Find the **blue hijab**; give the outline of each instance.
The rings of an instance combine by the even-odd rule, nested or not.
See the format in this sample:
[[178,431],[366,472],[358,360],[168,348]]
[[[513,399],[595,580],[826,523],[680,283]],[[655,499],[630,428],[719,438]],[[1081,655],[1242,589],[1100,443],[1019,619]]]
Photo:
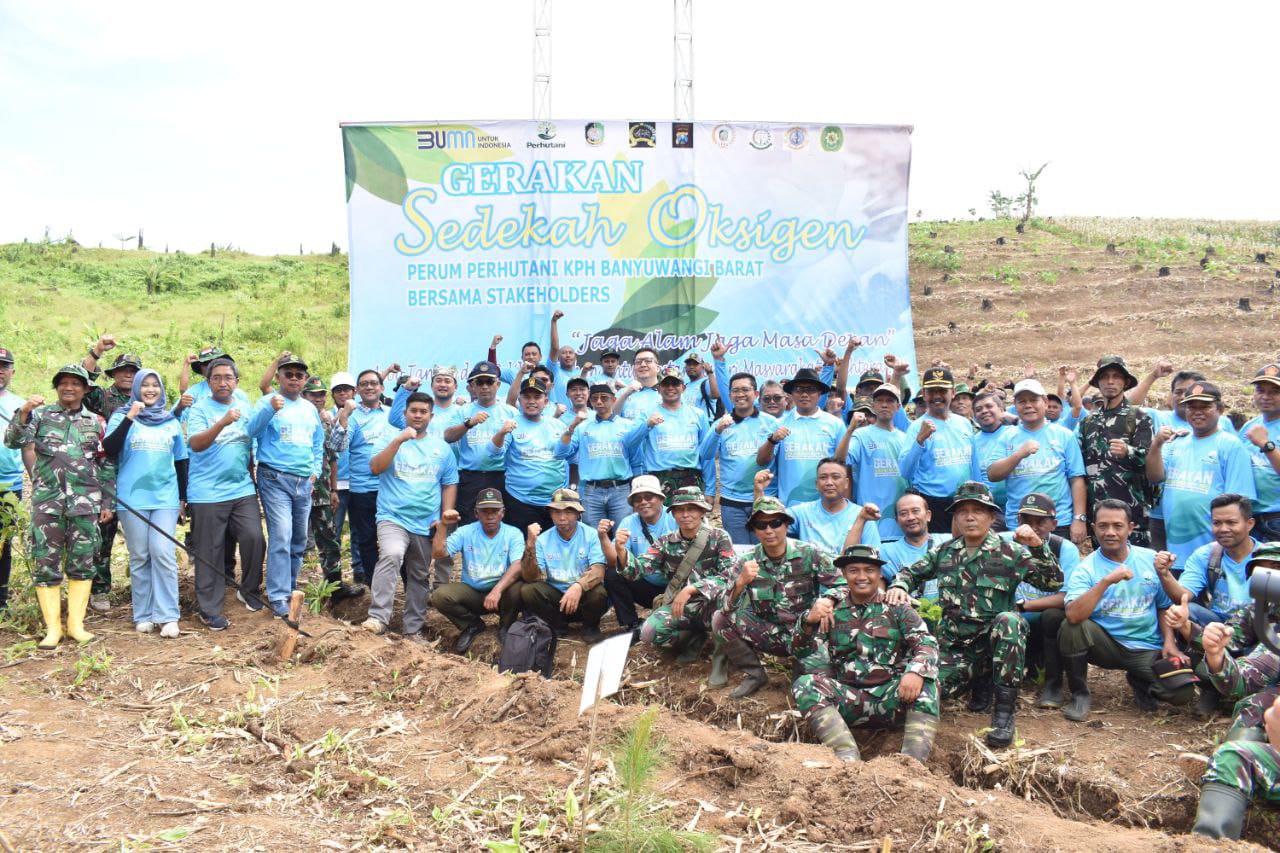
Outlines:
[[136,401],[141,402],[140,393],[143,381],[149,376],[154,376],[160,386],[160,395],[155,403],[145,406],[134,418],[135,422],[151,426],[160,426],[175,418],[164,406],[166,399],[163,380],[156,370],[150,369],[141,369],[136,374],[132,383],[129,403],[116,409],[115,413],[126,415],[132,403]]

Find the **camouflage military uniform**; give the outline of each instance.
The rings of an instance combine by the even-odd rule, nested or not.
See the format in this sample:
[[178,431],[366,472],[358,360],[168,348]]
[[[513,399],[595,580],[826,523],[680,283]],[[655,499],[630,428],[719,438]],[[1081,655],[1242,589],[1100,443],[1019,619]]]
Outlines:
[[943,698],[965,692],[971,682],[993,671],[997,684],[1016,686],[1023,676],[1027,627],[1015,609],[1015,590],[1024,579],[1047,593],[1061,589],[1064,575],[1046,543],[1031,551],[1020,544],[1006,541],[990,532],[974,554],[968,555],[963,538],[954,539],[925,555],[920,561],[900,571],[890,586],[909,593],[926,580],[938,578],[938,603],[943,611],[937,633],[940,648],[939,689]]
[[802,619],[817,598],[828,597],[836,605],[845,598],[847,586],[843,576],[835,568],[827,554],[809,543],[787,539],[787,549],[781,559],[767,557],[762,544],[742,556],[728,579],[730,585],[746,560],[756,560],[759,567],[757,576],[734,602],[729,602],[726,595],[722,607],[713,614],[712,628],[718,638],[730,642],[740,638],[756,651],[783,656],[791,655],[791,635],[798,620]]
[[1236,700],[1232,730],[1263,729],[1263,715],[1280,694],[1280,657],[1263,645],[1258,645],[1245,657],[1237,660],[1230,654],[1225,655],[1223,668],[1217,673],[1211,673],[1203,659],[1197,666],[1197,673],[1228,699]]
[[1280,804],[1280,752],[1269,743],[1253,741],[1229,741],[1219,746],[1211,758],[1202,781],[1206,783],[1216,782],[1239,790],[1248,798],[1255,798]]
[[121,391],[112,384],[105,387],[96,385],[92,385],[82,401],[84,407],[106,419],[110,418],[117,408],[128,406],[131,398],[129,390]]
[[341,580],[341,561],[340,541],[335,525],[335,515],[331,498],[330,479],[338,454],[330,445],[330,437],[334,427],[331,422],[324,425],[325,440],[322,457],[322,469],[313,486],[310,516],[310,530],[313,536],[324,576],[327,581]]
[[[109,593],[112,587],[111,564],[111,555],[119,524],[118,516],[113,514],[111,519],[99,525],[100,543],[95,553],[92,593],[96,595]],[[128,406],[131,398],[129,391],[119,391],[113,384],[106,387],[92,385],[82,402],[84,407],[99,415],[108,420],[117,408]],[[91,374],[95,379],[97,374]]]
[[[1150,487],[1145,474],[1145,463],[1153,436],[1153,424],[1149,416],[1125,400],[1116,408],[1102,410],[1089,415],[1079,425],[1078,432],[1085,469],[1087,489],[1087,513],[1092,519],[1092,507],[1102,499],[1117,499],[1130,506],[1136,527],[1130,538],[1131,544],[1150,548],[1147,514],[1151,500]],[[1110,454],[1109,442],[1114,439],[1124,440],[1130,449],[1128,455],[1118,460]]]
[[814,624],[802,623],[792,635],[791,650],[795,658],[802,661],[810,674],[801,675],[792,685],[797,708],[807,715],[828,706],[837,707],[848,725],[900,723],[906,709],[896,694],[904,672],[914,672],[924,679],[923,689],[910,708],[936,717],[939,713],[937,679],[938,671],[938,644],[913,607],[886,604],[880,591],[872,601],[860,605],[848,599],[835,607],[832,627],[824,634],[816,633]]
[[[734,557],[733,544],[723,529],[704,527],[708,535],[707,544],[684,585],[694,587],[697,591],[684,605],[682,617],[678,618],[672,613],[670,602],[661,595],[653,601],[655,607],[642,626],[641,640],[660,648],[675,647],[680,632],[693,630],[705,633],[710,629],[712,614],[724,591],[731,582]],[[624,578],[635,580],[645,575],[660,571],[669,581],[674,577],[694,540],[686,540],[677,529],[660,537],[651,544],[646,553],[629,559],[619,572]]]
[[94,558],[101,541],[97,517],[113,493],[115,467],[107,458],[103,449],[104,425],[102,418],[84,408],[70,413],[54,403],[35,409],[24,426],[16,416],[5,432],[5,446],[16,449],[32,444],[36,454],[32,487],[31,555],[35,565],[32,579],[35,586],[58,586],[63,578],[64,553],[67,576],[74,580],[90,580],[94,574]]

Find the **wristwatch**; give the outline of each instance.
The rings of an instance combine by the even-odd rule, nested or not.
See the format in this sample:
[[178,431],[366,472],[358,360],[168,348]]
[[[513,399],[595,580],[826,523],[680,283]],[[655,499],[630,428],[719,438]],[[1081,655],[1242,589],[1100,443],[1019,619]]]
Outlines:
[[1074,516],[1072,520],[1082,522],[1087,522],[1087,516],[1083,514],[1078,514]]
[[1266,443],[1260,446],[1260,451],[1264,454],[1270,453],[1275,450],[1277,446],[1274,441],[1268,440]]

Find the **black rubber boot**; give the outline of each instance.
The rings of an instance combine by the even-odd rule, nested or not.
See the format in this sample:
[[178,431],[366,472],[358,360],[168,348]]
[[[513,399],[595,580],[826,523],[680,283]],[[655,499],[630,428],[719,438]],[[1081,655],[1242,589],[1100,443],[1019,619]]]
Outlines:
[[1017,686],[1008,686],[997,684],[994,687],[995,698],[992,716],[991,729],[987,734],[985,739],[988,746],[995,748],[1001,748],[1009,746],[1012,742],[1014,737],[1014,720],[1018,691]]
[[1132,690],[1135,704],[1141,712],[1152,713],[1158,710],[1159,702],[1150,694],[1151,683],[1138,679],[1130,672],[1126,672],[1126,679]]
[[678,651],[676,662],[683,664],[690,664],[699,660],[706,640],[706,634],[701,631],[690,631],[688,639],[683,642]]
[[900,752],[915,759],[923,764],[927,763],[936,733],[939,721],[939,717],[911,709],[906,715],[903,742]]
[[986,711],[991,707],[992,699],[992,690],[993,684],[991,674],[976,677],[972,682],[970,689],[970,696],[966,706],[967,710],[972,713],[981,713]]
[[1068,686],[1072,695],[1072,700],[1061,710],[1065,718],[1076,722],[1083,722],[1088,719],[1091,707],[1091,697],[1087,682],[1088,665],[1087,654],[1069,656],[1065,658]]
[[1199,686],[1198,696],[1192,712],[1198,717],[1207,719],[1215,716],[1223,698],[1217,689],[1210,684],[1202,682]]
[[725,642],[725,649],[728,659],[735,667],[743,672],[745,676],[738,686],[730,693],[730,698],[742,698],[752,694],[768,683],[768,678],[756,652],[744,640],[736,637]]
[[1248,800],[1244,793],[1234,787],[1216,782],[1207,782],[1203,786],[1195,823],[1192,832],[1215,839],[1223,838],[1235,840],[1240,838],[1248,804]]
[[853,762],[861,761],[860,752],[847,724],[835,707],[827,706],[809,716],[810,729],[821,743],[834,751],[836,756],[842,761]]
[[724,650],[724,641],[717,638],[714,643],[711,661],[711,670],[707,684],[711,689],[722,688],[728,684],[729,664],[727,656]]
[[1065,702],[1063,687],[1063,663],[1061,654],[1055,642],[1045,641],[1043,653],[1045,681],[1038,698],[1037,705],[1041,708],[1054,709],[1061,708]]

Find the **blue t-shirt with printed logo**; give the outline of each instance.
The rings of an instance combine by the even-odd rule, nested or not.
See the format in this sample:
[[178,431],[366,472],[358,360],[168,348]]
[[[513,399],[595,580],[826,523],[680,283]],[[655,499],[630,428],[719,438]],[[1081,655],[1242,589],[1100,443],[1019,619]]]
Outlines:
[[1084,595],[1113,570],[1124,564],[1135,576],[1107,588],[1090,618],[1119,643],[1129,649],[1161,650],[1162,642],[1157,610],[1168,608],[1172,603],[1164,590],[1154,565],[1155,551],[1130,545],[1123,562],[1111,561],[1099,549],[1084,557],[1065,584],[1065,601],[1069,604]]
[[[187,494],[188,502],[193,504],[216,503],[244,498],[255,494],[256,488],[249,471],[252,442],[246,430],[246,412],[241,408],[241,418],[223,428],[208,448],[202,451],[190,450]],[[187,424],[188,438],[208,430],[232,408],[240,408],[239,403],[221,404],[209,395],[191,407]]]
[[578,466],[578,476],[581,483],[606,480],[628,480],[633,476],[627,451],[638,441],[644,430],[644,424],[616,416],[603,420],[593,413],[573,431],[567,451],[568,458]]
[[787,506],[806,501],[817,499],[816,475],[818,463],[824,458],[833,456],[836,448],[845,431],[845,425],[836,417],[822,410],[816,411],[813,415],[803,416],[793,409],[779,418],[777,426],[787,428],[791,433],[774,448],[779,499]]
[[533,506],[546,506],[554,491],[568,484],[568,467],[560,439],[566,428],[564,424],[544,411],[536,422],[521,414],[515,416],[516,429],[505,436],[501,449],[489,442],[487,453],[494,457],[505,456],[505,484],[508,493],[517,500]]
[[[1169,426],[1176,430],[1187,430],[1189,434],[1192,429],[1188,421],[1182,418],[1173,410],[1139,407],[1141,411],[1151,417],[1153,426],[1153,435],[1164,426]],[[1219,419],[1219,429],[1227,434],[1235,435],[1234,427],[1229,418],[1222,414]],[[1157,501],[1149,510],[1148,514],[1149,518],[1160,520],[1164,517],[1161,502]]]
[[489,451],[493,435],[500,430],[505,421],[518,419],[518,411],[506,403],[496,401],[487,408],[473,401],[464,405],[451,407],[448,411],[450,415],[441,425],[445,429],[462,424],[468,419],[475,425],[475,416],[482,412],[488,415],[484,423],[477,424],[467,431],[453,444],[457,448],[460,469],[470,471],[502,471],[506,460],[500,455],[492,455]]
[[[631,560],[646,553],[649,548],[658,538],[679,528],[667,508],[663,507],[657,521],[647,526],[647,537],[645,533],[645,525],[638,514],[633,512],[622,519],[618,529],[626,529],[630,534],[626,547]],[[644,580],[656,586],[665,587],[668,581],[666,575],[660,571],[654,571],[642,576]]]
[[1084,477],[1084,467],[1079,442],[1068,429],[1046,422],[1033,432],[1021,423],[1005,431],[1000,440],[1001,458],[1012,456],[1026,441],[1036,441],[1039,446],[1037,452],[1019,462],[1005,480],[1007,485],[1005,512],[1006,523],[1011,529],[1017,526],[1017,510],[1025,496],[1034,492],[1046,494],[1055,502],[1057,526],[1070,525],[1074,514],[1070,478]]
[[[1223,622],[1254,602],[1249,590],[1249,579],[1245,568],[1259,542],[1251,539],[1250,553],[1238,563],[1223,549],[1220,568],[1221,573],[1211,592],[1212,600],[1208,606]],[[1187,559],[1179,581],[1195,600],[1208,585],[1208,568],[1216,543],[1212,542],[1198,547]]]
[[1208,436],[1199,439],[1193,434],[1179,437],[1165,443],[1161,449],[1165,475],[1161,504],[1165,524],[1167,547],[1177,558],[1174,570],[1181,570],[1190,554],[1197,548],[1212,540],[1210,503],[1214,497],[1227,492],[1237,493],[1252,499],[1256,496],[1253,473],[1247,451],[1236,437],[1219,430]]
[[[887,581],[891,581],[900,570],[917,562],[924,557],[927,552],[947,542],[952,538],[949,534],[937,533],[929,533],[927,539],[918,546],[911,544],[904,538],[891,542],[884,543],[880,550],[880,557],[887,561],[882,567],[882,573]],[[936,600],[938,593],[938,579],[934,578],[926,581],[921,597],[931,600]]]
[[446,544],[449,555],[462,554],[461,581],[475,590],[485,592],[491,591],[512,564],[521,560],[524,548],[524,538],[516,528],[507,524],[501,524],[493,537],[486,536],[481,522],[477,521],[460,527],[447,537]]
[[662,406],[652,411],[650,415],[661,415],[662,422],[650,428],[647,420],[640,421],[642,432],[638,437],[642,471],[646,473],[681,468],[700,468],[699,447],[710,425],[704,411],[682,404],[675,412]]
[[992,463],[1005,457],[1004,442],[1005,433],[1014,429],[1011,425],[1003,424],[989,432],[978,429],[972,435],[973,454],[971,461],[971,479],[986,484],[991,492],[994,501],[1003,513],[1007,505],[1007,480],[992,482],[986,473]]
[[[23,479],[22,450],[9,448],[0,441],[0,491],[16,491],[22,489]],[[0,413],[5,419],[0,425],[0,436],[7,428],[9,423],[16,415],[17,410],[23,405],[25,399],[10,391],[6,390],[0,393]]]
[[[713,426],[703,437],[700,454],[705,463],[719,459],[719,487],[722,498],[740,502],[752,503],[754,492],[754,476],[762,469],[755,463],[758,449],[778,427],[778,420],[764,411],[734,423],[720,433],[716,433]],[[766,494],[777,495],[776,476],[766,489]],[[769,468],[776,471],[776,458]]]
[[[124,446],[119,455],[116,479],[116,495],[120,500],[137,510],[178,509],[180,500],[174,461],[189,458],[180,421],[171,419],[156,427],[134,421],[127,433]],[[115,413],[107,424],[107,435],[112,434],[124,419],[124,413]],[[121,507],[117,501],[117,512]]]
[[[1081,556],[1078,547],[1069,540],[1063,538],[1057,558],[1064,577],[1064,585],[1080,562]],[[1024,581],[1016,588],[1015,596],[1017,601],[1027,601],[1045,597],[1054,594],[1038,588],[1028,582]],[[1005,541],[1014,541],[1014,531],[1010,530],[997,534]]]
[[[833,557],[839,556],[843,551],[848,532],[862,509],[862,505],[846,500],[844,508],[833,514],[823,506],[822,499],[793,505],[787,508],[796,520],[789,529],[789,536],[815,545]],[[879,547],[881,542],[877,524],[866,523],[859,543]]]
[[535,553],[538,566],[545,574],[546,582],[561,592],[567,591],[569,586],[584,574],[592,564],[605,564],[605,559],[596,531],[579,522],[572,537],[566,541],[555,527],[541,533],[537,539]]
[[[960,484],[969,479],[973,450],[971,437],[974,429],[972,422],[957,415],[950,415],[944,420],[925,415],[912,423],[906,432],[903,452],[899,459],[900,472],[910,485],[926,495],[934,497],[951,497]],[[934,425],[935,431],[921,446],[917,440],[921,427],[927,420]]]
[[390,438],[400,431],[389,422],[389,409],[384,406],[369,409],[360,403],[348,418],[349,489],[353,493],[370,493],[379,491],[379,477],[372,473],[369,463],[378,448],[385,447]]
[[905,432],[896,429],[886,430],[874,424],[857,429],[851,436],[847,461],[853,472],[856,501],[860,504],[872,503],[881,509],[881,517],[876,526],[881,539],[901,539],[902,533],[896,521],[896,502],[905,492],[908,482],[901,476],[898,460],[904,450]]
[[[390,466],[378,477],[377,521],[390,521],[415,534],[426,536],[440,515],[443,486],[456,485],[459,479],[453,452],[444,441],[434,436],[425,436],[401,443]],[[391,430],[371,452],[375,456],[391,443],[398,433]]]
[[[262,397],[254,405],[245,431],[256,441],[257,462],[271,468],[303,478],[318,477],[322,471],[324,432],[318,411],[311,402],[301,397],[291,400],[276,392]],[[271,401],[278,397],[285,403],[278,412],[274,410]]]
[[1243,425],[1239,433],[1242,443],[1249,455],[1255,485],[1256,497],[1253,503],[1254,513],[1270,513],[1280,511],[1280,477],[1265,454],[1251,441],[1244,437],[1253,426],[1260,424],[1265,425],[1270,440],[1280,445],[1280,416],[1268,422],[1260,415]]

